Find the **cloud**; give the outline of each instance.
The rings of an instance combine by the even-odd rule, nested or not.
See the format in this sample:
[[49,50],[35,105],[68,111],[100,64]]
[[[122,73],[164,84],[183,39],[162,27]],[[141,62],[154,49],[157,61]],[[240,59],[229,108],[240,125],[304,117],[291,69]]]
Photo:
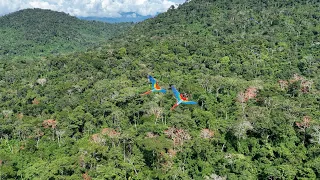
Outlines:
[[86,17],[90,16],[103,17],[120,17],[122,13],[126,13],[131,12],[141,15],[145,16],[150,15],[156,15],[157,13],[164,12],[172,5],[180,4],[186,1],[184,0],[0,0],[0,15],[2,15],[19,10],[27,8],[35,8],[50,9],[56,11],[60,11],[68,13],[75,16],[79,16]]
[[137,17],[136,13],[131,13],[133,14],[126,15],[126,17],[131,18],[136,18]]

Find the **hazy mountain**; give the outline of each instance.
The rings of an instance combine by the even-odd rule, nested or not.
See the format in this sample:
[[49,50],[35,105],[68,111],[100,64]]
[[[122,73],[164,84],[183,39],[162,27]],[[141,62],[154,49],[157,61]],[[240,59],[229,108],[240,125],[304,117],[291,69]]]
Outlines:
[[132,12],[130,13],[125,13],[121,14],[121,17],[110,18],[108,17],[79,17],[80,19],[87,20],[92,20],[106,22],[111,23],[128,22],[140,22],[147,19],[154,17],[155,16],[143,16]]
[[133,24],[128,23],[114,24],[81,20],[62,12],[57,12],[49,10],[37,9],[25,9],[0,17],[0,39],[1,43],[0,48],[0,56],[25,55],[34,55],[36,56],[51,53],[57,53],[68,52],[81,49],[99,44],[101,42],[105,42],[110,38],[119,35]]

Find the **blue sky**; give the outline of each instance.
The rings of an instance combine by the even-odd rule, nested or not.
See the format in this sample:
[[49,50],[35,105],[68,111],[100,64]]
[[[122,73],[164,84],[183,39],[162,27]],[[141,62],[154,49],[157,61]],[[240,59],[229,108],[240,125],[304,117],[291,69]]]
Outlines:
[[143,16],[154,15],[161,12],[165,12],[171,5],[182,4],[186,0],[0,0],[0,15],[8,14],[9,13],[23,9],[30,8],[37,8],[48,9],[65,12],[71,15],[76,16],[88,17],[92,16],[99,17],[121,17],[121,13],[132,12],[134,13],[131,15],[139,14]]

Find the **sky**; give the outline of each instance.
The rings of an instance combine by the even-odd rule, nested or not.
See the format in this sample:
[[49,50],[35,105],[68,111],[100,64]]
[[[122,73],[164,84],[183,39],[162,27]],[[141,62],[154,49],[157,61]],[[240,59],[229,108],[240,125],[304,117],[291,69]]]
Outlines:
[[33,8],[50,9],[56,11],[64,12],[74,16],[83,17],[115,17],[113,18],[121,17],[122,13],[132,12],[133,16],[137,14],[144,16],[153,16],[159,13],[164,12],[172,5],[182,4],[186,0],[0,0],[0,16],[23,9],[29,8]]

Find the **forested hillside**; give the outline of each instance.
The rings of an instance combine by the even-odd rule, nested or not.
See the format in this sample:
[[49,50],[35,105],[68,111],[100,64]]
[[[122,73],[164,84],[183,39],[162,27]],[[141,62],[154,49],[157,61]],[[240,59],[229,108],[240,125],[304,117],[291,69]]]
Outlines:
[[[0,61],[0,138],[0,178],[6,179],[188,179],[320,179],[320,29],[319,22],[320,18],[319,3],[315,1],[297,1],[291,0],[259,3],[255,1],[193,0],[180,6],[176,9],[172,8],[156,17],[137,24],[122,38],[114,39],[101,47],[87,52],[44,58],[39,61]],[[189,94],[189,99],[197,101],[197,105],[180,105],[170,112],[170,109],[176,102],[169,85],[174,85],[180,92]],[[152,88],[147,79],[148,74],[156,78],[160,86],[167,89],[167,94],[153,93],[143,96],[141,94]]]
[[69,15],[65,13],[48,10],[36,9],[25,9],[0,17],[0,59],[16,56],[34,56],[34,57],[60,53],[67,53],[92,47],[106,41],[110,38],[120,35],[132,25],[131,23],[126,23],[112,24],[93,21],[85,21]]

